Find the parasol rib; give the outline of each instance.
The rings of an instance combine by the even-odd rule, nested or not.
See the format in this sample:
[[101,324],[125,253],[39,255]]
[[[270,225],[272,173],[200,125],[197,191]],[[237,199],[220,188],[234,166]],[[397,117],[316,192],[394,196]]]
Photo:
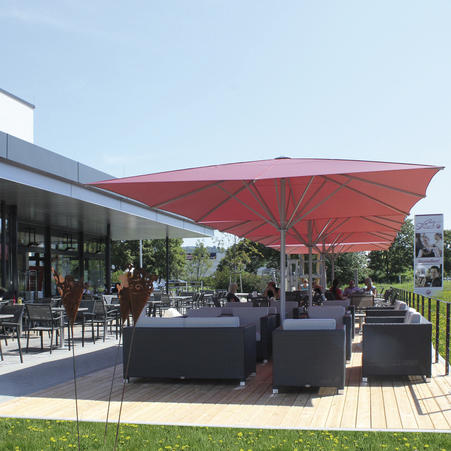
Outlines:
[[351,175],[346,174],[346,176],[354,180],[356,180],[364,183],[369,184],[375,185],[383,188],[399,192],[416,197],[420,199],[425,198],[426,196],[422,194],[414,192],[409,191],[404,189],[395,187],[378,182]]
[[[347,189],[356,193],[362,196],[374,201],[379,204],[395,211],[406,216],[408,215],[408,212],[403,211],[391,205],[357,189],[352,187],[346,186]],[[323,176],[325,179],[336,184],[340,184],[341,183],[327,176]],[[352,179],[348,178],[348,182],[352,181],[350,180]],[[346,185],[348,184],[345,184],[345,185],[341,185],[342,187]]]
[[[252,186],[253,190],[252,191],[251,187],[246,187],[249,192],[260,205],[269,217],[271,217],[275,224],[276,222],[277,224],[277,220],[274,216],[267,204],[262,197],[260,192],[255,184],[253,185]],[[253,191],[254,189],[255,193]]]
[[[325,197],[317,204],[306,213],[303,214],[294,221],[293,221],[291,226],[293,226],[318,208],[332,197],[338,192],[342,190],[350,181],[350,180],[341,185],[331,193]],[[324,184],[321,186],[324,186],[325,182]]]
[[[195,222],[200,222],[203,220],[216,210],[222,206],[230,200],[230,197],[229,197],[217,204],[206,213],[202,216],[196,219],[195,218]],[[233,193],[233,197],[234,197],[246,188],[246,183],[243,182],[244,186],[239,188]],[[248,182],[247,185],[248,185],[253,182]],[[220,187],[220,185],[217,186]]]
[[[307,185],[297,203],[287,223],[287,228],[291,228],[291,223],[296,214],[308,191],[316,176],[312,176],[307,184]],[[290,189],[291,187],[291,182],[290,184]],[[294,197],[293,195],[293,199],[294,201]]]
[[218,188],[219,188],[227,194],[232,197],[238,202],[242,204],[247,209],[255,214],[259,217],[264,221],[272,225],[277,229],[278,229],[278,224],[274,224],[272,221],[265,217],[240,199],[236,197],[226,189],[223,187],[219,185]]
[[387,225],[383,223],[370,218],[363,217],[361,218],[369,222],[380,225],[386,228],[394,231],[399,232],[399,228],[393,227],[389,225]]

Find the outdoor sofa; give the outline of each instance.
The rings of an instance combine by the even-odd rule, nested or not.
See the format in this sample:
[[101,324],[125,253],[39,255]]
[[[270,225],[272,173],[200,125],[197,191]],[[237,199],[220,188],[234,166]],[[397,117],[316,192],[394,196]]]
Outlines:
[[266,361],[270,358],[272,351],[272,332],[277,327],[279,319],[276,313],[276,309],[272,307],[254,307],[250,304],[244,303],[230,303],[221,308],[213,308],[207,307],[199,309],[188,310],[186,314],[189,317],[210,317],[229,316],[238,317],[241,325],[251,324],[255,326],[256,332],[256,357],[258,361]]
[[273,391],[277,392],[281,387],[328,386],[340,388],[344,388],[346,364],[345,339],[345,328],[337,328],[335,319],[286,319],[281,326],[273,331]]
[[[142,316],[138,320],[134,333],[132,327],[125,327],[123,333],[123,372],[125,380],[134,377],[181,379],[233,379],[240,380],[243,385],[248,376],[256,371],[256,334],[255,325],[245,325],[241,326],[238,317],[176,318],[157,318]],[[133,335],[133,344],[131,354],[129,349]]]
[[379,376],[395,376],[416,375],[431,377],[432,349],[431,351],[432,324],[412,308],[409,308],[403,316],[367,317],[363,329],[362,377]]

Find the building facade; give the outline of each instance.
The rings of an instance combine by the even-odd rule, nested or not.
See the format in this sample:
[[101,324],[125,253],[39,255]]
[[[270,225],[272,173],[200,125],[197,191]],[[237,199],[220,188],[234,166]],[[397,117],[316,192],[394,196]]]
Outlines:
[[57,293],[51,274],[52,268],[62,275],[70,274],[85,281],[96,291],[110,290],[111,282],[111,240],[127,240],[201,237],[212,236],[212,230],[178,216],[167,214],[130,199],[86,185],[91,182],[114,178],[108,174],[33,144],[33,121],[29,113],[34,111],[34,106],[1,89],[0,96],[0,280],[5,296],[30,298],[48,297]]

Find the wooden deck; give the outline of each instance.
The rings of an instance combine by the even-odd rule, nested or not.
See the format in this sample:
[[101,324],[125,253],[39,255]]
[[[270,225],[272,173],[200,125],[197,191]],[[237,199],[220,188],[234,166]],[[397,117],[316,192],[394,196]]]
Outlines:
[[[256,376],[250,377],[244,388],[236,384],[216,381],[190,381],[162,382],[135,380],[126,385],[125,400],[122,413],[122,422],[159,424],[286,428],[315,429],[416,430],[451,431],[451,377],[444,375],[444,364],[433,364],[433,376],[427,383],[417,376],[393,379],[382,378],[363,383],[361,379],[361,351],[360,336],[356,336],[352,361],[347,365],[346,386],[339,394],[335,389],[325,388],[300,390],[272,395],[271,363],[258,365]],[[0,404],[0,416],[57,419],[75,419],[75,413],[73,383],[65,383],[26,397],[16,398]],[[78,379],[79,409],[81,420],[105,421],[107,402],[113,369],[109,368]],[[115,377],[110,417],[111,422],[117,418],[122,387],[122,368],[118,366]]]

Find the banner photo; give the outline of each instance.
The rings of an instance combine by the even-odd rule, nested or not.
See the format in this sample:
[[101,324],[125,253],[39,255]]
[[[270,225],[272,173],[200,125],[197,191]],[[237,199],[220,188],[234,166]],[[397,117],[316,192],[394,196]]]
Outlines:
[[443,214],[434,214],[432,215],[416,215],[414,223],[415,236],[414,255],[414,292],[426,296],[430,296],[439,291],[443,290]]

